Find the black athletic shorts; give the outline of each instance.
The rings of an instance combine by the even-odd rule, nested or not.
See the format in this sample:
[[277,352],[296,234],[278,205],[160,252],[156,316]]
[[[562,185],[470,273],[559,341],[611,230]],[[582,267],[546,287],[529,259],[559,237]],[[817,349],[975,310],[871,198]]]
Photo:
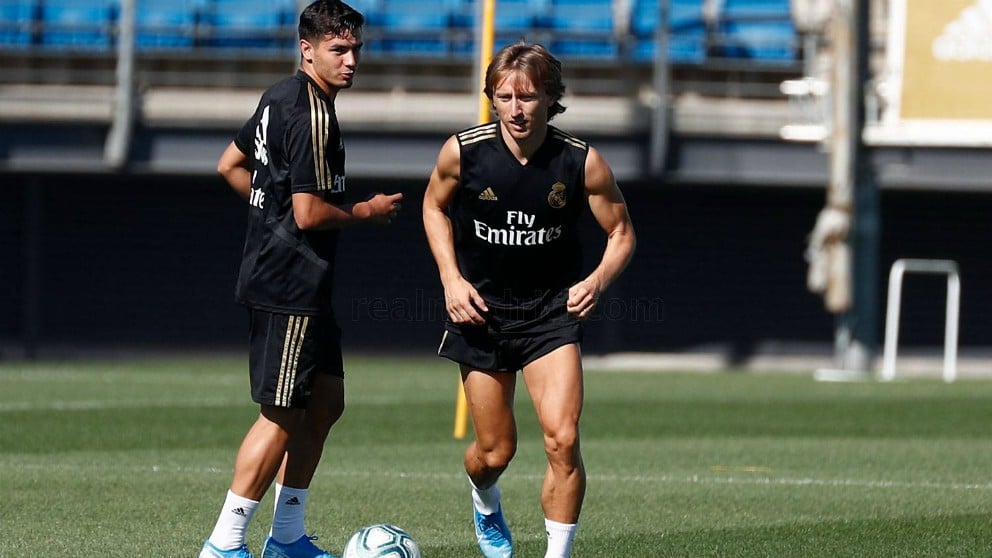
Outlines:
[[302,408],[307,405],[315,374],[328,374],[339,377],[344,377],[341,343],[341,332],[333,316],[299,316],[273,313],[249,308],[250,316],[249,336],[250,348],[250,378],[252,397],[256,403],[291,408]]
[[446,328],[438,351],[438,355],[479,370],[514,373],[530,363],[562,346],[574,343],[581,343],[582,337],[581,324],[576,322],[555,330],[508,336],[495,335],[486,326],[478,327],[468,326],[458,327],[458,332]]

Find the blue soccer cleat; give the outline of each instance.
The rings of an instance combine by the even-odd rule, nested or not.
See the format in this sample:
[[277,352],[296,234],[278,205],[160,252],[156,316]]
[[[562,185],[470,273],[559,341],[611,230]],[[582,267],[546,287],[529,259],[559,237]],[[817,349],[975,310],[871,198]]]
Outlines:
[[208,541],[204,543],[198,558],[254,558],[253,554],[249,551],[247,545],[243,545],[239,548],[228,550],[221,550]]
[[316,546],[312,541],[317,540],[317,537],[312,537],[304,535],[295,542],[287,544],[281,543],[270,537],[266,539],[262,554],[262,558],[339,558]]
[[512,538],[500,507],[494,514],[485,515],[474,509],[475,530],[480,549],[486,558],[513,558]]

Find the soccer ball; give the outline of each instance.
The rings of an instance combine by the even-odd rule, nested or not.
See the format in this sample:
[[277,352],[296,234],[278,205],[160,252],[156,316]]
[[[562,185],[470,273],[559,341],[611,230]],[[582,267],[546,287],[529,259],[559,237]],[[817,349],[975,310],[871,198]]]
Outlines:
[[395,525],[380,523],[364,527],[355,532],[346,545],[342,558],[421,558],[421,553],[415,540],[406,532]]

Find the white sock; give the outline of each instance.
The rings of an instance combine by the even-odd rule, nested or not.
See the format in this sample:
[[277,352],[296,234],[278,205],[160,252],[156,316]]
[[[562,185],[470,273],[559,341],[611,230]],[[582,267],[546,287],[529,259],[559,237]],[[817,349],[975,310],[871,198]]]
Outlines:
[[287,544],[292,543],[305,535],[305,507],[309,490],[283,486],[276,483],[276,495],[274,512],[270,536],[278,542]]
[[260,502],[239,496],[229,490],[216,524],[209,538],[210,543],[221,550],[230,550],[238,548],[245,544],[245,531]]
[[545,523],[548,541],[545,558],[568,558],[574,539],[578,524],[565,524],[556,522],[546,518]]
[[472,496],[475,509],[484,515],[491,515],[499,511],[500,507],[501,492],[495,484],[485,489],[480,489],[476,487],[473,481],[469,477],[469,481],[472,487]]

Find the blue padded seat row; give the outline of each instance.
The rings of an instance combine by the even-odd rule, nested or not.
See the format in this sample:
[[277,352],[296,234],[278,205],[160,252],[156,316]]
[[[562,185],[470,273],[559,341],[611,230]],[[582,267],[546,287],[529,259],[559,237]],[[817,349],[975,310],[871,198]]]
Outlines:
[[616,58],[620,52],[619,43],[614,31],[613,0],[551,0],[547,20],[553,39],[550,48],[556,54],[566,58]]
[[732,20],[746,20],[781,21],[788,20],[791,16],[791,7],[790,0],[723,0],[719,11],[721,18]]
[[297,19],[295,0],[211,0],[203,13],[203,22],[211,29],[204,42],[206,46],[230,48],[248,48],[279,49],[294,48],[297,43],[296,31]]
[[35,21],[38,0],[0,0],[0,46],[20,48],[29,46],[32,42],[32,27]]
[[[533,41],[544,40],[545,36],[542,32],[545,25],[548,3],[544,0],[496,0],[493,17],[494,51],[508,44],[514,43],[522,39]],[[452,14],[452,27],[458,33],[452,46],[454,55],[462,58],[474,55],[475,24],[478,17],[481,0],[465,0],[456,6]]]
[[42,43],[48,45],[85,49],[101,49],[109,47],[113,44],[113,28],[116,17],[116,3],[110,0],[45,0],[41,5]]
[[569,39],[556,39],[551,40],[550,50],[557,56],[564,58],[599,59],[613,59],[618,57],[620,53],[620,47],[617,41],[611,39],[597,38]]
[[[703,14],[703,0],[670,0],[668,16],[668,58],[670,62],[688,64],[701,63],[706,59],[707,41],[707,29]],[[659,0],[634,0],[631,12],[631,30],[635,42],[633,55],[636,60],[643,61],[654,60],[656,49],[654,33],[659,24]]]
[[[547,11],[547,4],[540,0],[496,0],[494,15],[494,33],[499,34],[505,34],[515,32],[524,33],[543,26]],[[452,13],[452,23],[456,28],[473,29],[478,13],[480,0],[467,0],[456,5]]]
[[554,30],[568,31],[572,30],[591,31],[612,31],[614,25],[613,0],[552,0],[548,15],[548,27]]
[[206,0],[136,0],[136,44],[139,49],[172,48],[190,48],[195,45],[197,24],[201,13],[206,7]]
[[[706,51],[707,39],[705,30],[693,34],[669,35],[667,49],[669,62],[676,64],[699,64],[705,62],[707,55]],[[634,59],[642,62],[654,60],[656,49],[655,38],[636,38],[633,53]]]
[[366,20],[366,26],[376,23],[373,20],[375,16],[381,9],[382,0],[344,0],[349,6],[363,14]]
[[722,36],[722,54],[729,57],[750,59],[759,62],[777,63],[795,60],[797,55],[797,35],[794,26],[791,22],[737,22],[732,21],[722,23],[720,27]]
[[375,50],[393,55],[405,55],[421,57],[443,57],[449,54],[449,42],[446,36],[452,24],[451,14],[452,6],[448,0],[382,0],[378,11],[373,17],[383,31],[383,36]]
[[783,62],[795,60],[797,51],[797,34],[791,16],[790,0],[724,0],[720,13],[720,22],[719,27],[721,50],[720,54],[726,57],[751,59],[760,62]]

